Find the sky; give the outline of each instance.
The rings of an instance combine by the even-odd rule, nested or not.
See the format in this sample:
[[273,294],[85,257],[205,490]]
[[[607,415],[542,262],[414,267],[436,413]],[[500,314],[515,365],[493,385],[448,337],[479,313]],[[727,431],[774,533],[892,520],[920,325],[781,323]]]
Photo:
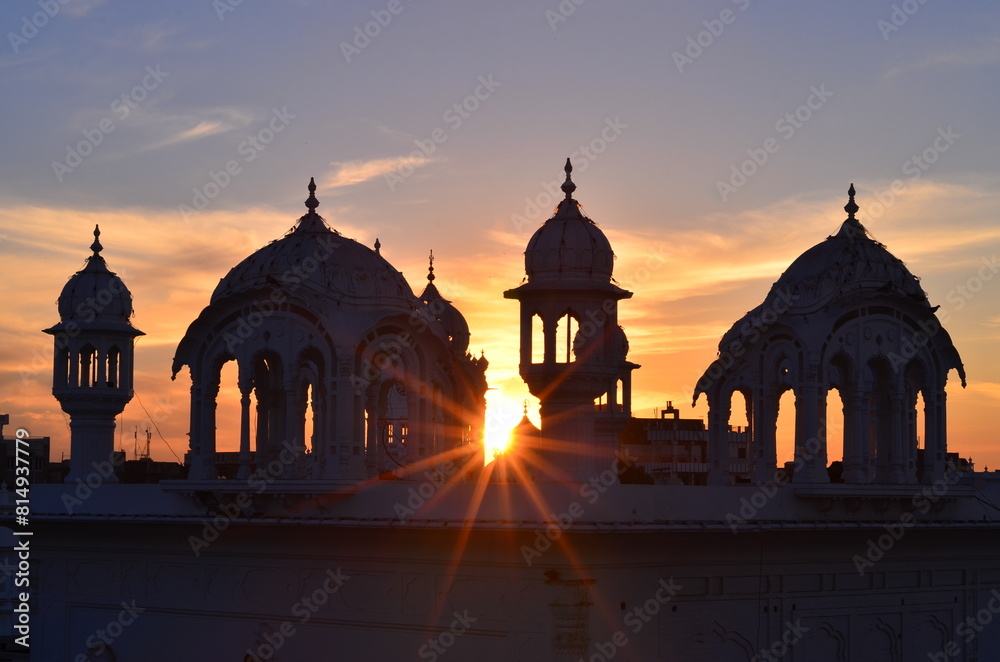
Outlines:
[[316,177],[321,213],[334,229],[381,251],[420,293],[432,248],[438,289],[464,312],[472,331],[472,349],[486,351],[495,419],[517,418],[527,391],[517,374],[518,303],[501,297],[524,276],[523,249],[532,233],[551,213],[565,158],[574,160],[575,197],[609,237],[616,254],[615,278],[636,295],[619,306],[635,364],[634,413],[649,417],[671,400],[685,416],[705,416],[704,400],[692,409],[691,393],[728,327],[762,300],[770,286],[797,256],[839,229],[849,183],[855,183],[862,224],[919,277],[963,358],[970,383],[963,391],[954,372],[949,383],[949,448],[983,466],[1000,468],[996,415],[1000,400],[1000,281],[992,267],[1000,245],[1000,131],[1000,7],[992,0],[953,3],[931,0],[834,2],[540,0],[491,3],[358,0],[339,2],[43,0],[0,4],[0,252],[7,314],[0,321],[0,411],[11,414],[11,425],[53,438],[52,459],[68,454],[68,421],[51,395],[51,338],[39,331],[58,321],[55,301],[66,280],[85,263],[95,223],[101,226],[104,256],[134,294],[137,340],[135,398],[119,421],[125,447],[153,421],[153,459],[172,460],[186,451],[189,401],[186,372],[171,383],[170,365],[177,343],[231,266],[288,230],[302,213],[308,179]]

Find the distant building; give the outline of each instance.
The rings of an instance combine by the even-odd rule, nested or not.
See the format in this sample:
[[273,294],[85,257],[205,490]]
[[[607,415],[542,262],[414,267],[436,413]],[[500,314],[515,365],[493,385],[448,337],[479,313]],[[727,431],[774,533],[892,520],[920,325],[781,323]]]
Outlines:
[[[620,434],[621,448],[637,459],[637,464],[659,484],[692,485],[707,485],[709,466],[707,457],[708,445],[708,431],[702,419],[680,419],[680,413],[669,400],[659,419],[633,417],[625,425]],[[750,466],[747,455],[749,442],[749,433],[742,427],[729,428],[729,461],[728,472],[735,484],[750,483]]]
[[9,424],[9,414],[1,414],[0,419],[0,445],[3,455],[2,474],[0,474],[0,483],[5,484],[8,490],[13,491],[16,485],[16,469],[18,456],[27,460],[28,464],[19,466],[28,466],[30,470],[29,478],[31,484],[48,483],[48,471],[50,448],[50,437],[22,437],[22,443],[18,444],[16,435],[3,435],[3,428]]

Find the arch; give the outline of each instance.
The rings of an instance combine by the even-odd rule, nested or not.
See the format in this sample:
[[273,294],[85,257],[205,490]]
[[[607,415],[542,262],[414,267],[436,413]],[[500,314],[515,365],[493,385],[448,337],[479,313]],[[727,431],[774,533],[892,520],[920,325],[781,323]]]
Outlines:
[[579,316],[568,308],[559,317],[551,332],[556,350],[552,361],[556,363],[572,363],[576,358],[576,348],[573,343],[579,328]]
[[71,366],[70,353],[68,347],[59,348],[58,345],[55,351],[54,374],[53,384],[55,388],[62,388],[70,385],[70,377],[72,373]]
[[529,357],[530,363],[535,364],[540,364],[545,362],[545,340],[544,323],[540,313],[536,312],[530,316]]
[[239,450],[239,437],[231,432],[239,429],[240,419],[239,365],[235,358],[221,356],[214,371],[214,393],[212,399],[212,427],[215,432],[213,442],[213,452],[233,452]]
[[902,422],[903,432],[904,471],[906,475],[907,482],[916,482],[918,475],[918,458],[921,453],[921,439],[926,439],[926,417],[924,413],[926,406],[926,399],[924,395],[928,386],[927,382],[928,372],[923,361],[915,357],[907,365],[903,373],[903,418]]
[[106,379],[107,386],[111,388],[120,388],[124,387],[121,380],[120,368],[121,366],[121,351],[117,345],[112,345],[107,354]]
[[[825,380],[827,395],[826,420],[825,424],[828,456],[832,482],[860,483],[867,482],[868,472],[866,457],[857,433],[859,421],[863,416],[861,409],[859,395],[853,379],[854,371],[851,359],[846,353],[839,352],[824,365]],[[831,441],[839,439],[839,454],[835,451],[831,452]],[[830,401],[836,391],[837,400]],[[839,455],[839,466],[835,468],[835,464]]]
[[99,362],[97,349],[92,344],[88,343],[79,349],[78,359],[79,365],[78,371],[79,381],[77,385],[81,387],[89,387],[98,385],[98,364]]

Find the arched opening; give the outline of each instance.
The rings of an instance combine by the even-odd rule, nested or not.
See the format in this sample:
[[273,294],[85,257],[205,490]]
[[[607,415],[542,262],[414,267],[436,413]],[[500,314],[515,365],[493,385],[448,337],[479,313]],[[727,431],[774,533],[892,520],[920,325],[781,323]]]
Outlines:
[[68,348],[57,349],[54,383],[55,387],[64,387],[69,385],[70,367],[70,354]]
[[731,464],[736,466],[741,473],[749,471],[750,467],[752,413],[752,398],[748,397],[748,393],[741,390],[735,390],[731,400],[728,436],[729,456]]
[[904,373],[902,411],[904,467],[907,481],[916,481],[924,466],[925,436],[925,403],[923,392],[926,376],[926,371],[923,363],[915,359],[908,364]]
[[531,317],[531,363],[536,364],[544,363],[545,358],[544,354],[545,348],[543,322],[541,316],[536,313]]
[[[221,367],[219,374],[219,389],[215,401],[215,424],[216,452],[221,453],[235,453],[239,451],[240,443],[241,415],[241,396],[238,385],[239,371],[235,360],[230,359],[225,361]],[[230,464],[227,458],[219,463],[220,474],[224,466]]]
[[579,322],[572,314],[566,313],[559,320],[554,331],[556,340],[556,351],[555,362],[560,363],[571,363],[574,359],[573,349],[575,335],[579,330]]
[[778,468],[793,466],[795,455],[796,408],[794,390],[787,388],[779,396],[777,402],[778,406],[775,435],[777,464]]
[[409,410],[407,389],[401,381],[391,380],[381,384],[378,407],[377,434],[380,451],[388,460],[384,468],[390,469],[397,466],[404,466],[415,458],[408,458],[409,452],[408,444],[410,432]]
[[96,385],[98,381],[98,368],[97,351],[91,344],[86,344],[81,349],[79,355],[79,386],[84,387],[90,387]]
[[828,390],[826,400],[826,437],[828,469],[831,482],[844,482],[844,460],[848,441],[845,436],[845,409],[847,405],[840,388],[834,387]]
[[120,351],[116,344],[109,349],[107,356],[107,365],[106,376],[108,388],[121,388],[120,375]]
[[303,428],[303,442],[307,448],[315,448],[315,437],[316,425],[315,427],[316,410],[314,389],[312,384],[307,382],[305,385],[304,399],[305,403],[305,414]]

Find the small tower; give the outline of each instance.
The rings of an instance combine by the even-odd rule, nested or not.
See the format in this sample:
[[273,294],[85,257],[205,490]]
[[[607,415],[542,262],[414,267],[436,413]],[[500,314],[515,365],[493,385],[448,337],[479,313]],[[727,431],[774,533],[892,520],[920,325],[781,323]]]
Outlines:
[[[626,362],[627,340],[618,324],[617,302],[633,295],[612,282],[614,255],[608,239],[595,223],[582,213],[580,205],[572,196],[576,188],[571,179],[572,166],[568,158],[565,167],[566,179],[561,188],[565,194],[554,214],[532,235],[525,252],[526,283],[504,293],[505,298],[520,300],[520,373],[532,394],[539,398],[542,432],[548,461],[576,478],[586,479],[609,468],[617,447],[616,438],[595,435],[595,399],[609,393],[609,403],[624,414],[630,399],[630,373],[637,365]],[[620,380],[623,406],[617,404]],[[540,334],[532,328],[541,324]]]
[[[84,268],[69,279],[58,299],[59,323],[43,331],[54,337],[53,394],[71,420],[71,450],[70,471],[65,481],[83,480],[99,466],[111,459],[114,451],[115,420],[133,396],[133,370],[134,338],[144,334],[131,325],[132,295],[119,277],[109,270],[101,253],[100,230],[95,225],[93,251]],[[118,482],[112,473],[104,482]]]

